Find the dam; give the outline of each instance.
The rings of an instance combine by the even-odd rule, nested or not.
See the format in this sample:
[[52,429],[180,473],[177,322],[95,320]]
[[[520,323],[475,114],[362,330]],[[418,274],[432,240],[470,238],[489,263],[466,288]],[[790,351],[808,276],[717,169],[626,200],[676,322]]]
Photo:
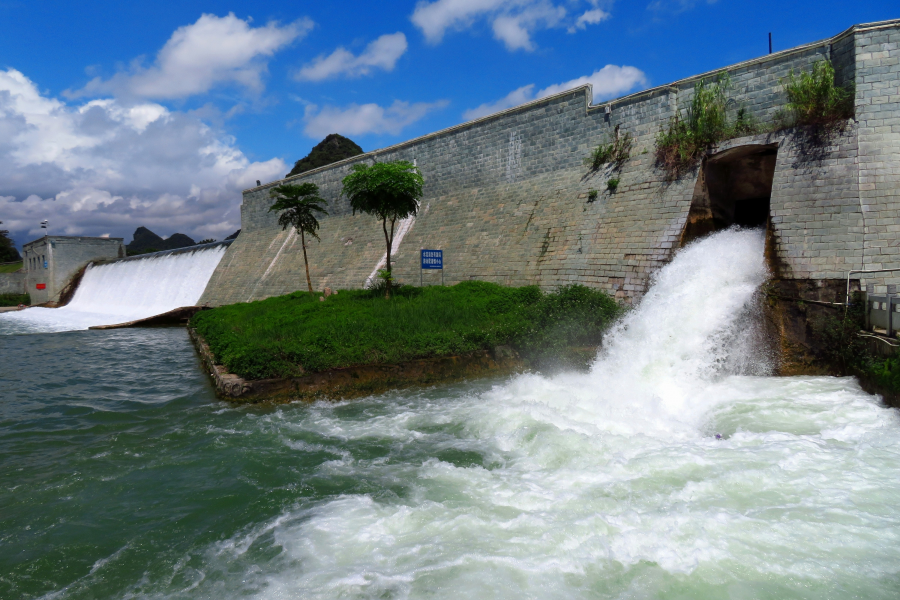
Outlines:
[[[762,119],[785,101],[777,81],[788,72],[830,57],[843,81],[856,81],[855,116],[828,144],[811,147],[801,131],[785,130],[730,140],[712,149],[693,171],[671,181],[653,165],[652,142],[662,123],[688,100],[698,77],[595,107],[585,87],[301,176],[327,192],[333,206],[309,252],[315,287],[361,287],[384,255],[379,229],[371,218],[352,215],[336,193],[354,160],[409,158],[423,168],[428,186],[420,215],[407,223],[396,256],[399,279],[416,284],[419,247],[443,249],[448,284],[473,278],[512,284],[586,283],[635,305],[610,331],[587,372],[533,373],[375,394],[350,402],[318,402],[259,407],[219,402],[183,327],[83,331],[88,326],[148,315],[179,304],[244,302],[305,288],[297,236],[281,231],[268,209],[271,183],[244,192],[243,231],[234,242],[90,265],[68,306],[0,314],[0,531],[0,598],[415,598],[786,598],[898,598],[900,590],[900,415],[850,377],[771,377],[777,362],[759,338],[759,299],[772,277],[801,296],[840,295],[849,270],[892,267],[897,251],[898,94],[899,22],[855,26],[833,39],[728,68],[737,94]],[[618,126],[635,134],[636,148],[615,192],[604,191],[609,172],[589,173],[580,161]],[[876,285],[896,286],[888,273]]]
[[[775,277],[814,299],[836,301],[848,271],[900,268],[897,211],[900,207],[900,20],[857,25],[831,38],[762,57],[595,105],[587,85],[451,128],[243,191],[241,234],[219,263],[200,302],[211,305],[247,302],[303,288],[303,262],[298,236],[277,226],[269,195],[272,188],[286,182],[313,182],[328,201],[330,215],[321,219],[321,242],[309,243],[310,271],[315,288],[361,288],[384,256],[382,233],[372,217],[352,213],[347,200],[340,197],[341,180],[355,163],[404,159],[417,164],[425,178],[425,190],[418,216],[411,220],[394,252],[394,276],[403,283],[419,284],[419,250],[443,249],[446,284],[474,278],[509,285],[537,284],[546,289],[574,282],[602,289],[631,304],[645,293],[651,277],[689,239],[698,216],[715,212],[715,229],[735,225],[768,227],[770,261]],[[854,85],[854,114],[835,135],[813,144],[802,127],[734,138],[708,149],[703,162],[673,181],[655,164],[655,137],[674,115],[685,113],[698,83],[729,75],[729,112],[741,110],[763,125],[773,123],[787,101],[781,82],[792,70],[799,74],[825,58],[833,63],[837,85]],[[591,173],[582,163],[594,147],[611,139],[616,131],[631,134],[635,149],[617,174],[618,188],[608,192],[609,169]],[[896,273],[871,281],[881,293],[898,282]]]
[[66,304],[58,308],[36,307],[0,315],[5,333],[41,333],[74,330],[125,323],[157,316],[176,309],[196,306],[214,270],[223,256],[230,242],[215,242],[186,248],[106,261],[90,262],[77,274],[72,297]]

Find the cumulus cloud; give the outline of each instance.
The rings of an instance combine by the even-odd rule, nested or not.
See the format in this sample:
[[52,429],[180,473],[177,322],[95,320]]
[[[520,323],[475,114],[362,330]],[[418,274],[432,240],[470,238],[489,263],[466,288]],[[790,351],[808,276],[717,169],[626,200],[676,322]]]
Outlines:
[[318,81],[339,76],[356,77],[369,74],[373,69],[393,70],[397,61],[406,51],[408,47],[406,36],[401,32],[383,35],[369,44],[363,52],[357,57],[341,46],[328,56],[323,55],[318,57],[295,73],[295,78],[299,80]]
[[589,75],[574,79],[563,83],[551,85],[534,93],[535,84],[531,84],[518,88],[496,102],[483,104],[475,108],[465,111],[462,117],[466,120],[471,120],[492,114],[537,99],[552,95],[587,84],[592,84],[594,101],[606,99],[625,93],[639,86],[646,86],[648,82],[644,73],[635,67],[625,66],[607,65]]
[[583,6],[587,4],[592,7],[576,18],[571,18],[562,2],[558,4],[550,0],[437,0],[431,1],[421,0],[416,6],[411,19],[422,32],[429,43],[439,44],[448,30],[463,30],[471,27],[480,21],[489,21],[495,38],[503,42],[509,50],[532,50],[536,47],[531,37],[536,31],[564,26],[571,32],[602,21],[608,17],[607,13],[597,7],[600,0],[589,0],[585,3],[575,0],[564,4]]
[[34,83],[16,69],[0,70],[0,218],[19,243],[41,235],[40,220],[49,219],[51,233],[73,235],[113,235],[128,238],[137,226],[144,225],[164,236],[179,231],[196,238],[211,237],[220,239],[240,227],[241,190],[254,185],[256,179],[269,180],[280,177],[287,167],[281,159],[252,163],[235,145],[232,138],[206,124],[194,115],[170,110],[152,102],[125,103],[109,99],[88,101],[74,107],[40,93]]
[[152,66],[144,66],[142,58],[135,59],[129,68],[108,79],[94,78],[82,90],[65,92],[68,98],[104,95],[135,98],[158,99],[179,99],[206,92],[218,85],[232,84],[257,93],[263,89],[262,77],[267,69],[267,59],[291,43],[303,37],[314,25],[310,19],[302,19],[287,25],[271,22],[261,27],[251,27],[249,19],[245,21],[230,13],[225,18],[205,13],[195,23],[178,28],[158,53]]
[[598,8],[594,8],[586,11],[578,17],[574,25],[570,26],[567,31],[570,33],[574,33],[578,30],[586,29],[587,25],[592,25],[597,24],[609,18],[610,14]]
[[353,104],[343,108],[328,106],[320,108],[311,104],[306,106],[304,121],[304,133],[311,138],[320,138],[331,133],[339,133],[347,136],[384,133],[397,135],[407,126],[419,120],[431,112],[445,107],[449,102],[444,100],[431,103],[410,103],[397,100],[386,108],[373,103],[359,105]]

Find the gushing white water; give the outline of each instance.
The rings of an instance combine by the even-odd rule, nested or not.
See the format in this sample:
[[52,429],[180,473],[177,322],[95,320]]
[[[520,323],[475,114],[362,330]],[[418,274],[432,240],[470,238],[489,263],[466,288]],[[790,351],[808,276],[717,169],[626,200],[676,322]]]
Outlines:
[[98,325],[116,324],[161,314],[177,308],[196,305],[226,249],[224,244],[195,251],[153,256],[88,267],[71,302],[62,308],[54,309],[36,307],[17,312],[0,313],[0,333],[24,333],[78,330]]
[[[246,416],[243,425],[219,437],[276,436],[297,457],[327,453],[313,480],[297,480],[297,491],[328,482],[362,481],[370,493],[339,494],[330,499],[299,503],[279,516],[185,558],[167,580],[202,580],[196,593],[226,597],[295,598],[897,598],[900,590],[900,418],[848,378],[766,378],[767,360],[753,345],[755,294],[766,276],[761,232],[726,231],[697,242],[660,271],[644,301],[613,330],[590,373],[553,376],[523,375],[488,390],[470,384],[341,404],[326,403]],[[134,597],[168,597],[175,589],[147,580],[134,588]]]

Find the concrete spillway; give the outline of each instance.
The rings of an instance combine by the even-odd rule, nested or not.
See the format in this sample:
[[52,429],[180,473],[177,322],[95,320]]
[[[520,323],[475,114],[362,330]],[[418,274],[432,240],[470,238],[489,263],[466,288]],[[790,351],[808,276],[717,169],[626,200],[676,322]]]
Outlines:
[[31,333],[76,330],[137,320],[157,315],[181,307],[196,305],[204,291],[211,276],[225,252],[226,244],[215,244],[192,249],[152,254],[88,267],[71,302],[62,308],[30,308],[19,312],[0,315],[0,333]]

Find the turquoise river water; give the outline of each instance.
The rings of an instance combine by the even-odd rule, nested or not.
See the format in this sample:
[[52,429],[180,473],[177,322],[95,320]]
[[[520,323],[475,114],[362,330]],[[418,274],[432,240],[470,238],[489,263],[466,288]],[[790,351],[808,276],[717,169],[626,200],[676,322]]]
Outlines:
[[764,274],[761,235],[729,231],[686,249],[657,277],[643,304],[613,330],[591,373],[519,376],[380,395],[355,401],[258,407],[236,406],[217,400],[183,328],[171,328],[0,335],[0,598],[92,599],[135,598],[285,599],[290,598],[773,598],[900,598],[900,417],[848,378],[767,376],[771,361],[755,342],[752,302]]

